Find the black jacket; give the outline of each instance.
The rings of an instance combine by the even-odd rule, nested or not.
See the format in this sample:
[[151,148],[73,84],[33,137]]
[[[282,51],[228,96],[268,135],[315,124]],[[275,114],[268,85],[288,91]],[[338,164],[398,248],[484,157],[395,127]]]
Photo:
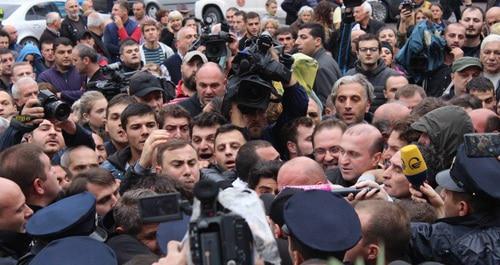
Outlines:
[[363,74],[374,87],[374,91],[375,97],[371,104],[370,111],[373,112],[377,109],[376,108],[385,103],[386,101],[383,91],[385,86],[386,81],[390,76],[399,75],[397,72],[390,68],[385,65],[382,59],[379,59],[377,67],[372,71],[365,71],[361,66],[359,61],[356,62],[355,67],[349,70],[345,75],[353,75],[359,73]]
[[107,170],[116,178],[123,180],[125,176],[126,168],[127,164],[131,157],[132,156],[130,147],[126,147],[126,148],[116,152],[112,155],[105,161],[102,163],[101,168],[103,168]]
[[126,234],[121,234],[113,237],[109,239],[106,243],[111,249],[115,252],[117,259],[119,265],[126,263],[133,258],[138,255],[155,255],[149,248],[134,237],[130,235]]
[[80,15],[79,14],[79,19],[77,22],[72,20],[67,17],[65,17],[65,18],[61,24],[60,35],[61,37],[65,37],[71,40],[74,46],[75,44],[76,46],[78,36],[85,30],[87,30],[87,22],[86,18]]
[[55,39],[59,38],[60,34],[55,33],[55,32],[50,30],[46,28],[43,32],[39,39],[40,40],[40,44],[45,41],[48,40],[53,42]]
[[435,261],[447,264],[461,265],[462,264],[482,264],[487,265],[500,264],[500,210],[497,209],[490,213],[478,213],[461,217],[444,218],[439,220],[434,224],[422,223],[412,223],[411,231],[410,250],[410,256],[413,265],[425,261]]
[[31,242],[31,238],[27,234],[23,234],[7,231],[0,231],[0,265],[8,265],[12,264],[13,265],[17,264],[18,260],[29,251],[29,246]]
[[286,24],[289,25],[296,21],[298,17],[298,12],[302,6],[307,5],[307,0],[286,0],[281,4],[281,8],[286,12]]
[[191,117],[194,117],[199,114],[203,111],[203,107],[202,107],[199,99],[197,95],[197,93],[196,93],[190,97],[186,100],[184,100],[178,103],[179,105],[185,109],[190,113]]

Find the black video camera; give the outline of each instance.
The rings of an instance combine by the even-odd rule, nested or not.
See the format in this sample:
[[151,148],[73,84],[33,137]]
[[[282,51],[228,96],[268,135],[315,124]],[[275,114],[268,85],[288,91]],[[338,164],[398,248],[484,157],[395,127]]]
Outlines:
[[44,89],[39,91],[38,98],[40,105],[44,110],[44,119],[55,119],[61,121],[67,120],[71,112],[71,108],[70,105],[62,101],[54,94],[48,90]]
[[[231,40],[229,32],[229,25],[225,22],[221,22],[221,31],[217,33],[212,33],[211,28],[213,21],[211,17],[206,17],[202,25],[202,32],[199,39],[195,42],[193,44],[190,50],[192,51],[197,49],[201,46],[206,46],[205,54],[208,60],[209,61],[214,62],[220,65],[225,65],[228,55],[228,50],[227,45]],[[220,62],[223,61],[223,64]]]
[[106,79],[87,83],[86,87],[88,91],[89,90],[96,90],[102,93],[106,98],[109,101],[116,95],[120,93],[126,93],[130,81],[130,77],[136,72],[124,73],[122,70],[122,66],[120,62],[115,62],[117,63],[110,64],[100,68],[100,72],[108,78]]
[[191,222],[189,232],[191,256],[193,264],[205,265],[212,264],[228,264],[249,265],[254,264],[253,249],[253,238],[249,227],[245,219],[238,215],[227,212],[217,201],[217,196],[220,189],[214,181],[202,180],[195,185],[194,194],[201,204],[201,210],[199,218]]

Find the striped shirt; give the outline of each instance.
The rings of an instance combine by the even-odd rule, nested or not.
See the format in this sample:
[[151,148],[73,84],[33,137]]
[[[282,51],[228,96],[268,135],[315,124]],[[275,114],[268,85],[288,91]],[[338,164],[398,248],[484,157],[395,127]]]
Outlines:
[[163,63],[165,59],[165,55],[160,45],[157,49],[148,49],[147,47],[143,46],[144,54],[146,63],[150,63],[161,64]]

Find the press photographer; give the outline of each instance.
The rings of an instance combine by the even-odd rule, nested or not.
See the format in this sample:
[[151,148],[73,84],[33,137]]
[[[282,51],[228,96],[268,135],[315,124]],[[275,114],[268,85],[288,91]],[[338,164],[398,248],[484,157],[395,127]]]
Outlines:
[[[267,140],[277,147],[279,143],[279,134],[282,127],[288,122],[306,114],[308,102],[308,96],[303,88],[292,75],[290,69],[293,63],[292,56],[282,53],[278,56],[272,47],[273,43],[272,38],[267,34],[263,32],[254,44],[236,55],[232,63],[232,69],[234,73],[228,80],[228,91],[224,97],[223,112],[233,124],[247,129],[251,138]],[[276,122],[269,125],[265,114],[270,102],[280,97],[273,86],[272,81],[280,82],[285,89],[281,98],[283,109]]]
[[[13,118],[9,126],[0,138],[0,151],[12,146],[21,143],[24,136],[27,143],[33,143],[41,147],[46,154],[51,158],[59,159],[58,153],[62,151],[65,147],[72,147],[84,145],[94,149],[95,145],[91,135],[88,131],[68,118],[70,113],[70,106],[57,98],[55,94],[47,90],[42,90],[26,99],[25,103],[22,108],[19,115]],[[24,83],[30,83],[37,85],[35,81],[29,77],[25,77],[18,80],[14,87]]]

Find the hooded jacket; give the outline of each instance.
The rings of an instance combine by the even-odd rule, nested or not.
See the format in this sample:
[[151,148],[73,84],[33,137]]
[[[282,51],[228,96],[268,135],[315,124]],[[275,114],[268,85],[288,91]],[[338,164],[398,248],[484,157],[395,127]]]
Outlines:
[[450,167],[458,147],[463,141],[463,136],[464,134],[473,132],[473,125],[471,119],[462,107],[454,106],[445,106],[434,110],[424,115],[411,125],[412,128],[418,131],[428,134],[432,144],[443,160],[443,169]]
[[386,66],[382,59],[378,59],[377,66],[374,70],[368,71],[364,70],[361,66],[361,62],[357,61],[354,68],[350,69],[346,74],[347,75],[363,74],[374,87],[374,92],[375,98],[371,103],[370,111],[373,112],[381,105],[385,103],[386,99],[383,93],[386,81],[390,76],[401,75],[392,69]]

